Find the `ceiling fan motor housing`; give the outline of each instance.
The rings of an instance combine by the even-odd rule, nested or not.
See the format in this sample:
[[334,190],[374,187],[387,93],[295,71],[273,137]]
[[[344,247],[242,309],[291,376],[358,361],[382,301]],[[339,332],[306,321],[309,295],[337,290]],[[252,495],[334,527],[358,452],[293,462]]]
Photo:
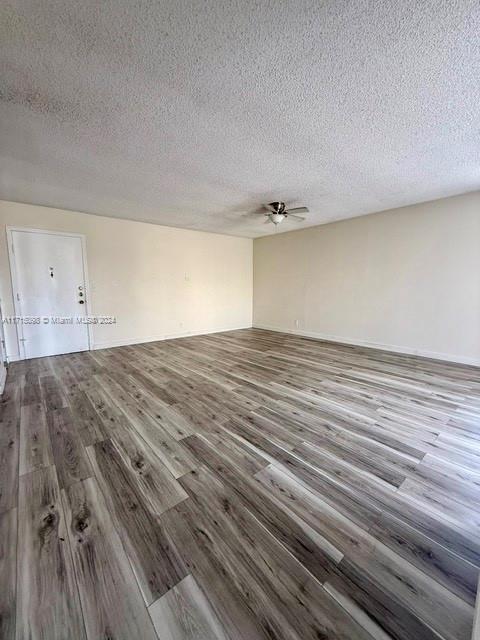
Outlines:
[[284,202],[273,202],[268,205],[272,210],[274,213],[278,214],[282,214],[285,212],[286,206]]

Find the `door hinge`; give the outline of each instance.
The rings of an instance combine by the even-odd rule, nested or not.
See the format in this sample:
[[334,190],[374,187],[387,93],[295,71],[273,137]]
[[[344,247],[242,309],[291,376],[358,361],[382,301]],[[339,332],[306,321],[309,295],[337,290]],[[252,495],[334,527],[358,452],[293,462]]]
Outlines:
[[17,301],[20,301],[20,297],[18,292],[16,295]]

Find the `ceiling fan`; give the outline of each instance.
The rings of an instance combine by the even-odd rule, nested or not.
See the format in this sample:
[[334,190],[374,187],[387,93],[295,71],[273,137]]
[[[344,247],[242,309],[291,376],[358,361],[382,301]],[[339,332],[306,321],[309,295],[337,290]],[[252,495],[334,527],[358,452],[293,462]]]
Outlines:
[[306,207],[298,207],[290,209],[287,208],[284,202],[273,202],[265,205],[266,213],[263,213],[267,218],[266,222],[271,222],[275,225],[280,224],[285,219],[291,217],[301,221],[305,220],[305,217],[297,214],[302,213],[308,213],[309,209]]

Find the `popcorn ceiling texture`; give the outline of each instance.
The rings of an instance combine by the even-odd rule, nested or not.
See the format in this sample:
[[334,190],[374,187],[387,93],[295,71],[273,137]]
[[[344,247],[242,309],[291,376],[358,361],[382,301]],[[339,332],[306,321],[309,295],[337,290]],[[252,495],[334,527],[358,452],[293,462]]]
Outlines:
[[296,206],[306,204],[312,210],[305,224],[287,221],[278,228],[280,232],[478,189],[480,177],[480,5],[477,0],[372,0],[309,2],[298,0],[148,1],[132,0],[64,2],[60,0],[7,0],[0,7],[0,195],[3,199],[251,237],[273,233],[274,226],[246,213],[275,198]]

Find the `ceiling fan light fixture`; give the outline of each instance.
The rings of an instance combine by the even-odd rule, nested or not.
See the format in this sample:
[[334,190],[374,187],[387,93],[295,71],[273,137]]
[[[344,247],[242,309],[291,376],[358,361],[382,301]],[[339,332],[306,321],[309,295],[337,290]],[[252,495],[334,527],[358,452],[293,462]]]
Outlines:
[[286,216],[282,213],[271,213],[269,216],[271,221],[276,225],[280,224],[283,220],[285,217]]

